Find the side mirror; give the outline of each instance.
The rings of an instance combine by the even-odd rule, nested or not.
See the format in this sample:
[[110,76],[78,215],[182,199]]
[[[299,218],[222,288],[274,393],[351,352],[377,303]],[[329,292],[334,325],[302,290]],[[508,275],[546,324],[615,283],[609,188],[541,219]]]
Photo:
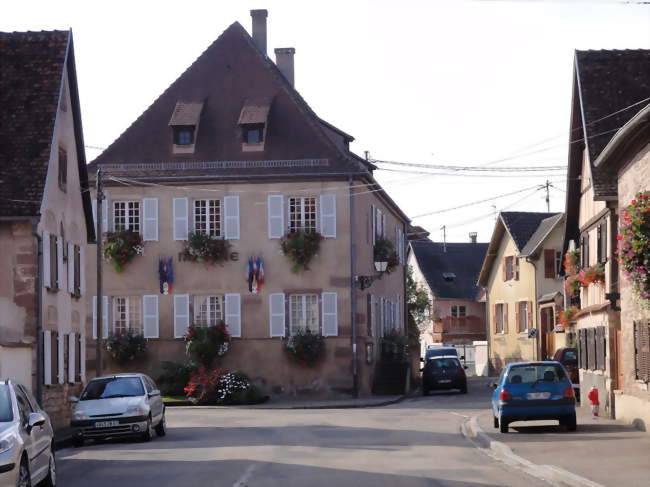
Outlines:
[[464,365],[463,367],[466,371],[469,367],[467,365]]
[[77,403],[79,402],[79,398],[75,396],[72,396],[68,397],[68,402],[71,403]]
[[498,386],[498,385],[495,381],[494,383],[492,383],[488,386],[491,387],[492,389],[496,389]]
[[425,361],[424,358],[420,357],[420,362],[424,362]]
[[32,429],[38,426],[42,426],[45,424],[46,420],[45,416],[41,413],[37,412],[33,412],[29,414],[28,419],[27,429],[28,433],[31,433]]
[[160,395],[160,391],[156,390],[153,390],[147,394],[149,398],[153,397],[158,396]]
[[465,360],[465,356],[463,355],[462,355],[458,358],[461,360]]

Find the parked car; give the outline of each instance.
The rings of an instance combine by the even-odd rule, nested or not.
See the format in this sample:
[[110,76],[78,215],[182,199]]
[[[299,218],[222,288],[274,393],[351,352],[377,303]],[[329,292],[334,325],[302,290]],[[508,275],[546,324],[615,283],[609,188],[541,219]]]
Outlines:
[[575,431],[577,427],[575,407],[575,393],[565,368],[559,362],[551,361],[542,362],[524,362],[508,364],[503,370],[497,382],[493,383],[494,391],[492,398],[492,405],[494,420],[494,427],[499,428],[502,433],[507,433],[509,424],[516,421],[541,420],[557,420],[569,431]]
[[41,482],[43,486],[52,487],[56,485],[56,467],[53,443],[53,430],[49,417],[39,406],[36,401],[26,388],[10,380],[1,380],[0,385],[0,487],[19,487],[35,485]]
[[578,352],[576,348],[568,347],[560,348],[554,354],[553,360],[561,363],[567,371],[570,379],[576,392],[576,397],[579,397],[579,388],[580,390],[579,381],[578,356]]
[[166,432],[165,411],[160,392],[152,379],[145,375],[139,374],[119,374],[92,379],[85,387],[80,398],[71,397],[70,401],[76,403],[71,423],[72,427],[77,429],[76,443],[81,446],[86,439],[98,439],[129,436],[141,437],[145,441],[150,441],[156,432],[158,436],[164,436]]
[[426,360],[422,373],[422,390],[425,397],[431,390],[444,390],[457,389],[462,393],[467,393],[467,380],[465,372],[465,368],[455,356],[436,356]]
[[458,353],[455,347],[435,346],[431,346],[426,349],[425,355],[425,361],[430,358],[434,357],[445,356],[454,356],[458,357]]

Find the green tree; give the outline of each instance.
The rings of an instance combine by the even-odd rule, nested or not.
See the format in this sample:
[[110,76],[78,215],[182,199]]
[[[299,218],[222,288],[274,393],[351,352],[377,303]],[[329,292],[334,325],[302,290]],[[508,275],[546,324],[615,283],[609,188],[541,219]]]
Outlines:
[[421,331],[421,327],[429,318],[431,307],[431,303],[428,294],[425,289],[414,280],[412,267],[408,266],[407,272],[406,289],[406,300],[408,312],[408,335],[410,344],[418,344]]

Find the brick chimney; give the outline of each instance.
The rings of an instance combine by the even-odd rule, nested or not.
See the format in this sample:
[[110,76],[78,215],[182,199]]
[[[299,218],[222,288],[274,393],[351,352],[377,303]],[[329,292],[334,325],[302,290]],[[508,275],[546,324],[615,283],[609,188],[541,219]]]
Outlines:
[[260,51],[266,56],[267,54],[267,21],[268,11],[265,9],[250,10],[250,12],[252,19],[252,37],[254,42]]
[[275,48],[276,64],[279,69],[290,84],[294,87],[294,60],[295,48],[290,47],[288,48]]
[[477,243],[477,232],[471,232],[469,234],[471,244],[472,243]]

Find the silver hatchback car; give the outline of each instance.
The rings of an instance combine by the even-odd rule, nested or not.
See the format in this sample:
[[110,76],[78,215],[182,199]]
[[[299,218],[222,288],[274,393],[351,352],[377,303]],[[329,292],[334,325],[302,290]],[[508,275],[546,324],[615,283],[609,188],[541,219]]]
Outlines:
[[56,485],[56,469],[53,440],[53,430],[49,417],[39,406],[31,394],[21,385],[9,380],[0,380],[0,487],[30,487],[39,483],[45,486],[52,487]]
[[121,374],[99,377],[91,380],[84,389],[80,398],[70,398],[76,405],[70,425],[78,431],[76,439],[77,446],[83,444],[85,439],[98,439],[125,436],[137,436],[148,442],[155,434],[163,437],[166,433],[165,409],[160,392],[151,378],[143,374],[133,373],[131,374]]

